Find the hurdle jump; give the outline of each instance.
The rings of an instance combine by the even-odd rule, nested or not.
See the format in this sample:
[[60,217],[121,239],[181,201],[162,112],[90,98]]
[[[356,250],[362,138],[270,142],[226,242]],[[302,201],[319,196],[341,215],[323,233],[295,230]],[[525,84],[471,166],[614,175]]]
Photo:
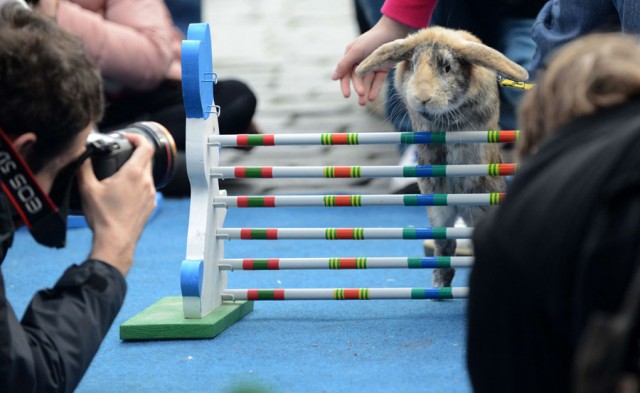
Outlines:
[[504,176],[516,174],[517,164],[463,165],[304,167],[219,167],[220,148],[230,147],[296,145],[326,145],[462,143],[496,143],[515,142],[519,131],[466,131],[454,133],[420,132],[412,133],[330,134],[326,133],[297,135],[219,135],[217,117],[220,109],[215,105],[212,86],[216,79],[213,72],[209,26],[205,24],[191,24],[182,45],[183,91],[187,119],[186,130],[187,171],[192,186],[186,256],[181,266],[180,281],[182,296],[164,298],[120,326],[120,338],[125,340],[212,338],[252,310],[254,301],[271,300],[459,299],[467,297],[468,289],[464,287],[438,288],[343,288],[227,289],[227,272],[237,270],[331,269],[422,269],[472,266],[474,257],[345,257],[323,258],[262,258],[224,259],[224,242],[228,240],[274,240],[291,239],[356,240],[385,239],[457,239],[470,238],[474,228],[403,227],[399,228],[225,228],[224,222],[228,208],[247,208],[297,206],[351,207],[373,205],[423,206],[480,205],[497,205],[504,199],[504,193],[458,195],[452,194],[272,196],[227,196],[219,187],[219,179],[248,178],[307,177],[311,178]]

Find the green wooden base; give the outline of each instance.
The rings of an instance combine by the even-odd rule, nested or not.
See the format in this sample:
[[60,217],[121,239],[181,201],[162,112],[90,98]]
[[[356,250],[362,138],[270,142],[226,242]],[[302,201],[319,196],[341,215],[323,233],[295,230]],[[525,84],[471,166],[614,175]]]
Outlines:
[[165,297],[122,324],[120,328],[120,339],[125,340],[150,340],[173,339],[192,339],[213,338],[253,310],[253,301],[225,302],[220,306],[202,319],[184,319],[182,297],[177,297]]

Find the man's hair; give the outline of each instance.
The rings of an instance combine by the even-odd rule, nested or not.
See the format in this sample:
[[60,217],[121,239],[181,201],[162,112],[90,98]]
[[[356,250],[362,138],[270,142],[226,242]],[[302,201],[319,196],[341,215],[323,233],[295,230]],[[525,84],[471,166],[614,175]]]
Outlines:
[[558,128],[577,118],[589,115],[606,108],[618,105],[640,96],[640,48],[637,37],[618,33],[608,33],[586,36],[566,45],[552,58],[547,69],[537,83],[535,88],[525,94],[519,112],[519,121],[522,132],[518,145],[520,155],[525,156],[535,151],[539,143]]
[[86,55],[80,41],[58,27],[55,22],[15,3],[9,3],[0,7],[0,128],[8,135],[16,137],[27,132],[34,132],[37,136],[37,141],[24,157],[34,172],[38,171],[50,160],[69,148],[75,136],[92,122],[97,122],[102,118],[104,103],[101,76],[96,66]]

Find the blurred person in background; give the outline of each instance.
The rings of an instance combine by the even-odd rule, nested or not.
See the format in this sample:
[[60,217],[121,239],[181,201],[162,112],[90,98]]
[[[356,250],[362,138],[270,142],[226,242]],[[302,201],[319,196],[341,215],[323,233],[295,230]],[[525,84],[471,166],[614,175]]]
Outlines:
[[[162,124],[172,133],[179,151],[184,152],[185,146],[186,124],[181,85],[182,74],[180,52],[183,34],[174,24],[168,9],[162,0],[29,0],[35,10],[53,19],[65,30],[81,39],[90,58],[94,60],[100,69],[104,78],[106,101],[105,115],[99,125],[102,132],[122,128],[136,121],[154,121]],[[221,134],[258,133],[258,128],[253,119],[257,104],[257,98],[249,86],[238,80],[219,80],[213,87],[215,103],[220,106],[219,129]],[[190,191],[183,154],[180,154],[176,174],[170,184],[163,189],[163,193],[175,196],[188,196]]]

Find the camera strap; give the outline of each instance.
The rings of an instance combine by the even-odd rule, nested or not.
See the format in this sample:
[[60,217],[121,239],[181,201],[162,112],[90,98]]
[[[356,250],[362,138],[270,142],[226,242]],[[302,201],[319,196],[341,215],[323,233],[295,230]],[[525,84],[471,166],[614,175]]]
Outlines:
[[67,220],[66,213],[60,211],[54,202],[41,188],[29,167],[21,156],[15,150],[11,141],[1,129],[0,132],[0,185],[21,219],[37,242],[46,246],[59,248],[64,247],[66,240],[66,224]]

